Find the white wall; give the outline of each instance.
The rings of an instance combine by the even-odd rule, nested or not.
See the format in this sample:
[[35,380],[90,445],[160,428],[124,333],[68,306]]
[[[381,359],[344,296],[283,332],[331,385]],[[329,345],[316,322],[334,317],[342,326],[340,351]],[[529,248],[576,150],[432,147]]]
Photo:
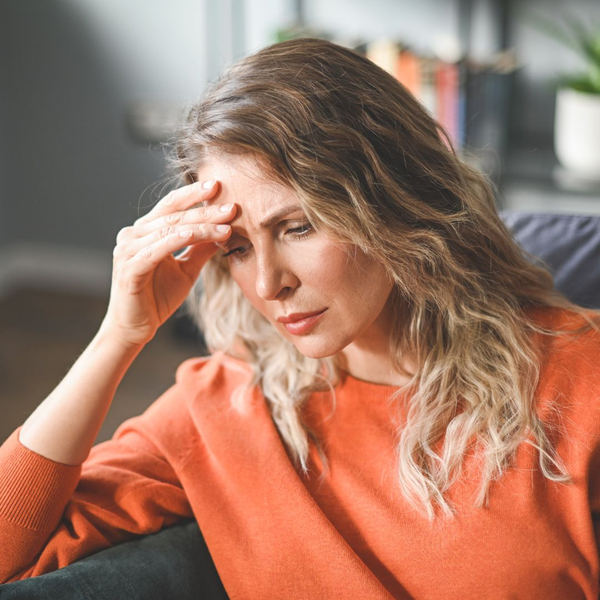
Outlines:
[[81,25],[85,26],[89,44],[93,47],[97,57],[116,79],[116,83],[129,99],[141,96],[178,101],[192,101],[200,92],[206,79],[206,9],[202,0],[176,0],[169,2],[160,0],[61,0],[62,9],[77,17]]
[[328,0],[324,2],[317,0],[307,0],[306,5],[307,20],[326,30],[330,30],[339,35],[347,35],[371,39],[381,37],[403,40],[414,47],[418,51],[429,51],[434,44],[450,36],[456,38],[458,31],[458,17],[455,2],[446,0],[423,0],[419,2],[387,0]]
[[208,73],[206,5],[204,0],[26,0],[3,0],[0,4],[0,20],[4,25],[2,64],[2,137],[0,183],[0,216],[6,244],[0,258],[0,288],[3,274],[24,272],[24,265],[35,265],[51,279],[54,266],[60,279],[60,255],[67,261],[74,255],[90,257],[90,264],[109,264],[118,229],[132,222],[157,199],[165,173],[163,151],[137,143],[127,132],[126,117],[134,103],[146,100],[179,104],[192,101],[202,92]]
[[250,53],[255,51],[268,44],[273,42],[275,31],[279,28],[292,22],[293,14],[293,4],[292,0],[244,0],[244,10],[243,15],[245,35],[245,52]]

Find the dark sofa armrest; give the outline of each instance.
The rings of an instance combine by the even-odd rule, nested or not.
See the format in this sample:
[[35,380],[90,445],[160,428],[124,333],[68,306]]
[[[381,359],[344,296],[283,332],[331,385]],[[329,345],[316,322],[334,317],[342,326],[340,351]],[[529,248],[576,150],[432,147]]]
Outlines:
[[228,598],[196,521],[187,521],[157,533],[107,549],[54,572],[0,586],[0,600],[44,600],[48,599],[75,600],[159,600],[224,599]]

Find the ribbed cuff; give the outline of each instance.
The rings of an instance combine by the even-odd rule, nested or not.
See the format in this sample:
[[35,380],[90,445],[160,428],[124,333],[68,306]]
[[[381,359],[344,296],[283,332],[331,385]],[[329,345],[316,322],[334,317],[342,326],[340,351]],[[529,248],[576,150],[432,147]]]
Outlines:
[[43,531],[56,525],[75,489],[81,473],[81,465],[72,466],[56,462],[42,456],[25,447],[19,440],[20,426],[0,447],[0,516],[13,524],[35,531]]

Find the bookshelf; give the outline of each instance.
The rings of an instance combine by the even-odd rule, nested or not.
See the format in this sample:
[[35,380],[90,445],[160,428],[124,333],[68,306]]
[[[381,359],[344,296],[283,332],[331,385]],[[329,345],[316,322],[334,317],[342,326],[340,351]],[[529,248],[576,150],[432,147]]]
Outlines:
[[426,107],[428,111],[444,128],[457,152],[488,175],[497,184],[502,177],[508,146],[508,125],[511,94],[517,65],[511,51],[500,52],[487,61],[476,61],[468,57],[455,59],[414,53],[411,49],[394,42],[374,41],[359,47],[367,57],[393,74]]
[[518,212],[537,212],[591,214],[600,215],[600,183],[578,178],[570,174],[561,167],[548,140],[538,140],[537,142],[521,143],[512,147],[508,153],[504,174],[499,184],[498,204],[500,209]]
[[[303,0],[295,0],[295,14],[292,24],[278,31],[274,40],[281,41],[297,37],[311,36],[324,38],[359,52],[398,79],[442,126],[448,134],[454,148],[466,160],[482,170],[497,184],[501,179],[508,145],[508,124],[514,76],[518,68],[514,54],[505,47],[507,37],[504,24],[496,34],[495,52],[488,59],[477,59],[470,55],[472,22],[469,16],[472,9],[473,0],[458,0],[460,32],[456,43],[438,46],[434,51],[416,47],[412,42],[391,36],[383,36],[367,39],[355,36],[345,36],[311,26],[307,21]],[[505,3],[494,1],[494,22],[506,23]]]
[[[458,18],[458,37],[460,44],[461,60],[439,60],[423,54],[410,57],[411,46],[397,41],[371,39],[354,44],[377,63],[391,71],[414,93],[447,130],[458,151],[469,150],[468,160],[487,174],[498,188],[497,200],[499,208],[523,212],[568,212],[600,214],[600,183],[577,179],[561,168],[552,149],[551,130],[543,140],[518,139],[520,133],[513,124],[519,107],[515,106],[514,93],[519,81],[521,67],[511,46],[514,39],[515,3],[508,0],[454,0]],[[476,17],[483,4],[488,14],[487,31],[494,54],[484,61],[472,59],[472,42],[481,26]],[[310,32],[308,13],[304,0],[293,0],[295,24],[306,32]],[[439,79],[442,89],[431,89],[431,70],[440,72]],[[421,70],[421,90],[415,83],[415,72]],[[328,37],[326,32],[316,33]],[[422,63],[417,69],[415,62]],[[402,65],[403,52],[406,59]]]

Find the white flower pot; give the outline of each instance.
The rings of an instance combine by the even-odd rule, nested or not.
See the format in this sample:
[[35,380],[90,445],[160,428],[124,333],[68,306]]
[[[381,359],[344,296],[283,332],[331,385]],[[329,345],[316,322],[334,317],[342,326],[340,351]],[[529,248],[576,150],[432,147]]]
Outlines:
[[557,91],[554,136],[554,141],[556,156],[563,167],[574,174],[591,179],[600,179],[600,95],[585,93],[568,88],[562,88]]

